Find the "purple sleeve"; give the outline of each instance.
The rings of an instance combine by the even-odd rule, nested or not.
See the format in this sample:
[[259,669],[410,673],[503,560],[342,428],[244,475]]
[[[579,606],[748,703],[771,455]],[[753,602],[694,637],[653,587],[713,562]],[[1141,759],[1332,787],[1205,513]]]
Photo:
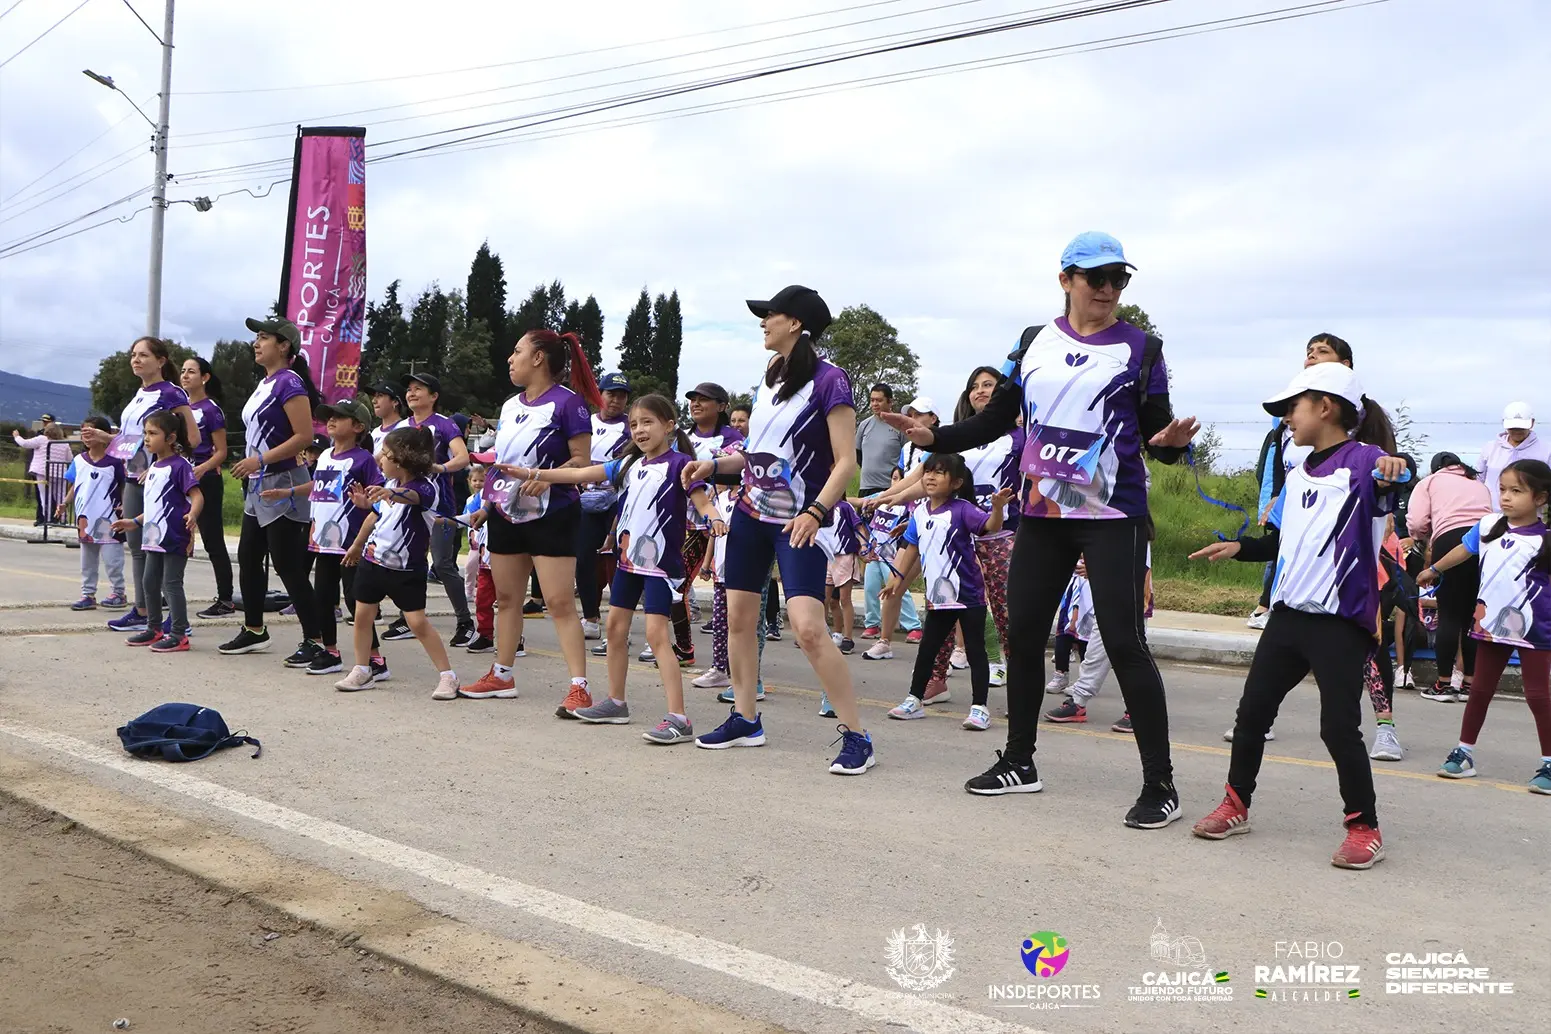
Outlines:
[[818,376],[823,382],[816,386],[815,394],[820,406],[820,411],[827,417],[832,410],[840,406],[854,407],[855,403],[849,378],[845,371],[826,362],[820,369]]
[[417,494],[419,501],[417,505],[424,509],[429,509],[435,504],[436,490],[430,481],[423,479],[417,479],[400,486],[404,490],[413,491]]
[[187,395],[182,388],[169,382],[162,382],[160,388],[161,396],[158,409],[171,410],[190,405]]
[[[673,465],[670,476],[676,481],[681,480],[683,469],[690,463],[694,461],[694,457],[673,451],[670,461]],[[712,488],[706,480],[698,479],[691,482],[686,489],[686,495],[692,495],[696,488],[701,488],[711,492]]]
[[272,397],[281,407],[286,402],[295,397],[307,395],[306,388],[301,379],[295,372],[288,369],[277,374]]
[[177,484],[186,497],[193,489],[198,487],[199,480],[196,476],[192,465],[186,461],[177,465]]
[[212,402],[204,407],[205,417],[205,431],[211,432],[225,429],[227,425],[224,412],[219,405]]
[[578,435],[586,435],[590,438],[592,432],[591,415],[582,396],[573,394],[559,406],[558,423],[567,442]]
[[353,466],[352,477],[355,482],[365,486],[373,486],[383,484],[385,480],[374,458],[368,453],[357,460]]
[[960,499],[958,508],[961,521],[971,534],[978,535],[982,533],[989,518],[989,513],[966,501]]
[[1169,390],[1166,360],[1160,352],[1151,372],[1146,391],[1147,395],[1157,395],[1168,394]]
[[745,441],[745,436],[733,426],[729,425],[722,429],[722,452],[736,451]]
[[113,476],[116,484],[122,485],[127,480],[127,469],[124,461],[114,457],[107,457],[110,461],[113,472]]

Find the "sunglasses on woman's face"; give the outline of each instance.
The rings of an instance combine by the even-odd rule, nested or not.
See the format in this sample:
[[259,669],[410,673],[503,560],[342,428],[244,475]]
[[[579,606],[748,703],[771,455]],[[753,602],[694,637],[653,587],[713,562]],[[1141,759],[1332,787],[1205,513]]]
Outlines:
[[1131,279],[1131,273],[1123,267],[1119,266],[1078,269],[1093,291],[1102,290],[1106,283],[1113,284],[1117,291],[1124,290],[1128,285]]

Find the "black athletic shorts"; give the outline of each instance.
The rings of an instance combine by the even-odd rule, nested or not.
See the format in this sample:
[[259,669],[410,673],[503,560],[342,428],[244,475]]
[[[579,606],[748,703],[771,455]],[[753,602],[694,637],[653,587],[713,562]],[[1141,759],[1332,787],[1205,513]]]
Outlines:
[[393,570],[364,559],[357,566],[354,582],[354,595],[357,602],[377,605],[387,597],[404,613],[424,611],[426,607],[428,571],[425,567],[404,571]]
[[577,530],[581,517],[580,503],[572,503],[535,520],[516,524],[492,512],[486,517],[487,547],[491,555],[526,555],[542,557],[575,557],[577,550]]

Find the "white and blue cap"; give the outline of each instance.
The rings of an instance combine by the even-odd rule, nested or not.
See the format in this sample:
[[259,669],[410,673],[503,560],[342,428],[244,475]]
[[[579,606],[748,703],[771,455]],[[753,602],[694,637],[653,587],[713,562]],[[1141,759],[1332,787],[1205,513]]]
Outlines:
[[1117,264],[1121,264],[1133,269],[1137,268],[1126,259],[1121,242],[1110,234],[1100,231],[1086,231],[1077,235],[1064,249],[1061,259],[1061,270],[1074,267],[1085,269]]
[[1354,371],[1342,363],[1330,363],[1326,362],[1303,368],[1292,380],[1286,389],[1264,402],[1263,407],[1273,417],[1284,417],[1291,401],[1310,390],[1346,400],[1360,413],[1363,409],[1364,390]]

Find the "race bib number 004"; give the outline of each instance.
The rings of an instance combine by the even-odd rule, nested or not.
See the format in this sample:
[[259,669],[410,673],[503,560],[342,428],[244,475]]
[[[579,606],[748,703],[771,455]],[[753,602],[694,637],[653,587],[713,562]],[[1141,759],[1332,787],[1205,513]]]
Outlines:
[[1048,478],[1085,486],[1092,483],[1104,439],[1102,434],[1055,427],[1050,425],[1038,425],[1027,439],[1021,460],[1021,470],[1032,477],[1040,479]]

